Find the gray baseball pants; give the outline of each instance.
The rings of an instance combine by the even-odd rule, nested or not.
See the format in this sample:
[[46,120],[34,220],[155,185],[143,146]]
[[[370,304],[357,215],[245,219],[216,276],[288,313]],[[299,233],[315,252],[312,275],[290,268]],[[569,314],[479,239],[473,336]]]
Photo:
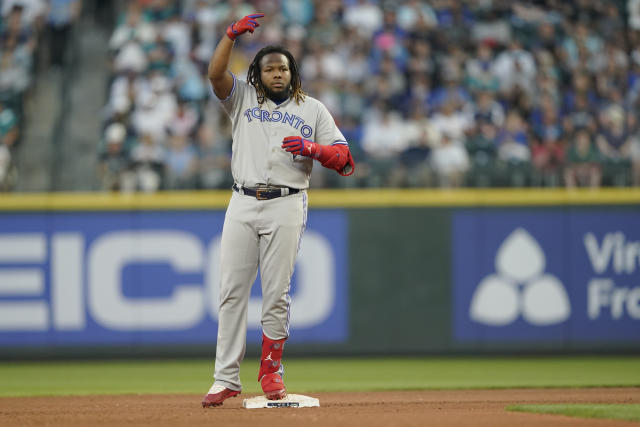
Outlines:
[[215,369],[214,375],[215,383],[237,391],[242,389],[239,373],[246,349],[247,311],[251,288],[260,269],[263,298],[261,320],[263,333],[272,340],[283,339],[289,336],[290,283],[301,239],[306,225],[307,209],[307,191],[269,200],[261,200],[234,192],[226,212],[221,241],[221,282]]

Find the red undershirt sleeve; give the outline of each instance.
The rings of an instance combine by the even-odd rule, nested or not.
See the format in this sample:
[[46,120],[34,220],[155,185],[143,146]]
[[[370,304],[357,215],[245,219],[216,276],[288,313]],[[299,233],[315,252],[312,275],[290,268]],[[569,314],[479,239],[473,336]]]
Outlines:
[[325,167],[336,170],[341,176],[349,176],[354,172],[355,164],[347,145],[318,145],[321,149],[319,154],[315,158]]

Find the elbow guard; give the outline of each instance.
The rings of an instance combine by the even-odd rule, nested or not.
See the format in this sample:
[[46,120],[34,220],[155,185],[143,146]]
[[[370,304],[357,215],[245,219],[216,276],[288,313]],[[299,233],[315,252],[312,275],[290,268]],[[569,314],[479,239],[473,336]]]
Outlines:
[[329,146],[321,146],[321,151],[316,158],[324,167],[336,170],[341,176],[349,176],[354,172],[355,164],[347,145],[331,145]]

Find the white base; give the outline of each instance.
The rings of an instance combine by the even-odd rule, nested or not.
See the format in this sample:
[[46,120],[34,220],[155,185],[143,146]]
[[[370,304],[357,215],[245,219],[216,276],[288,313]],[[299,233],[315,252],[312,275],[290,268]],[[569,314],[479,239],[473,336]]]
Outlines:
[[284,399],[276,400],[269,400],[264,396],[258,396],[251,398],[243,399],[243,407],[247,409],[272,408],[292,407],[296,408],[309,407],[320,407],[319,399],[307,396],[294,394],[288,394]]

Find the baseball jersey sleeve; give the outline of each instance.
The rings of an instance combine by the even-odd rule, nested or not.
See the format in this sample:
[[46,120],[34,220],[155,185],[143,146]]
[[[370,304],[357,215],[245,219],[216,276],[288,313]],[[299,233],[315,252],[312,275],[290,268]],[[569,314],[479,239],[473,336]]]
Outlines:
[[318,158],[321,162],[323,166],[336,170],[340,175],[347,176],[353,173],[355,165],[348,146],[346,139],[337,126],[333,118],[327,109],[322,103],[318,103],[318,114],[316,128],[315,142],[319,144],[332,147],[332,150],[323,150],[320,158]]
[[233,78],[233,85],[230,94],[224,99],[220,99],[221,104],[223,108],[231,118],[232,117],[236,116],[242,106],[244,98],[247,92],[249,85],[247,82],[238,79],[234,74],[229,71]]
[[318,103],[318,115],[316,129],[315,142],[324,145],[343,145],[348,147],[348,144],[345,138],[337,126],[333,118],[327,109],[322,103]]

